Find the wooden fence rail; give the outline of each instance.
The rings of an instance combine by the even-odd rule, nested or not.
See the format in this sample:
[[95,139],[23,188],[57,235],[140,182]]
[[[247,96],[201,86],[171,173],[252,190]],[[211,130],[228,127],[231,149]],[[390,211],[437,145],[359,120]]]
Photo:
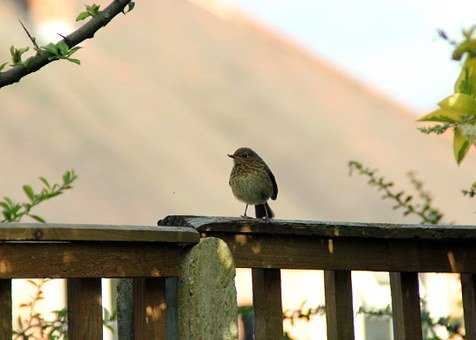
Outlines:
[[67,278],[68,328],[68,340],[102,340],[101,278],[134,278],[134,339],[165,339],[165,281],[167,277],[177,277],[179,272],[179,265],[184,249],[199,242],[199,235],[194,229],[183,227],[169,228],[153,227],[34,224],[1,224],[0,229],[0,339],[12,339],[12,302],[11,278]]
[[192,227],[203,236],[216,237],[225,241],[231,250],[237,267],[253,269],[253,300],[255,312],[256,340],[275,340],[282,336],[282,321],[277,317],[282,314],[280,280],[280,269],[315,269],[324,270],[327,328],[328,340],[354,340],[351,271],[356,270],[390,272],[394,334],[394,340],[422,340],[418,277],[418,272],[436,272],[461,273],[462,293],[466,334],[466,340],[476,340],[476,226],[445,226],[380,224],[274,220],[270,223],[255,219],[243,219],[219,217],[179,216],[169,216],[157,223],[162,226],[173,226]]
[[[354,340],[351,272],[355,270],[380,271],[390,272],[394,334],[395,340],[417,340],[422,338],[418,281],[418,272],[440,272],[461,273],[462,295],[467,339],[476,340],[476,228],[469,226],[440,226],[402,225],[273,220],[269,222],[259,220],[215,217],[169,216],[159,222],[159,227],[87,225],[21,224],[0,224],[0,339],[12,339],[11,278],[67,278],[68,318],[68,339],[102,339],[101,278],[125,278],[119,285],[120,301],[131,301],[128,308],[117,307],[123,319],[119,326],[119,339],[178,339],[177,334],[197,334],[193,328],[181,332],[170,332],[174,318],[169,307],[181,299],[192,298],[205,289],[215,289],[210,302],[201,296],[193,301],[206,304],[217,299],[223,289],[223,282],[233,280],[234,267],[252,268],[256,340],[279,340],[282,336],[281,269],[313,269],[324,270],[327,327],[329,340]],[[225,300],[235,292],[229,288],[221,297],[222,302],[210,309],[210,316],[194,310],[192,300],[177,305],[180,317],[199,318],[207,334],[227,334],[225,339],[237,339],[232,323],[214,319],[231,300]],[[203,281],[217,277],[216,273],[211,271],[208,260],[217,254],[215,263],[225,266],[218,281],[203,285]],[[191,278],[184,268],[191,268],[190,275],[198,275]],[[227,327],[215,333],[213,327]],[[234,320],[233,313],[228,313],[229,320]],[[187,286],[177,293],[174,289]],[[206,323],[208,316],[212,322]]]

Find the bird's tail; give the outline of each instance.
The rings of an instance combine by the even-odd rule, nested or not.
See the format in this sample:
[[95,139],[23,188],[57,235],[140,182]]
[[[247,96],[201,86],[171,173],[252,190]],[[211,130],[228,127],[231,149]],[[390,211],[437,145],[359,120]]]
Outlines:
[[274,218],[274,213],[266,201],[264,204],[255,205],[255,212],[256,218]]

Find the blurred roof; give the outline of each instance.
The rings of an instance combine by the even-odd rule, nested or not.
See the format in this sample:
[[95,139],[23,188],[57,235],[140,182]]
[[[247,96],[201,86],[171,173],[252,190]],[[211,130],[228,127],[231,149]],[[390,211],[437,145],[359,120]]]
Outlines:
[[[227,184],[231,163],[225,155],[240,146],[248,145],[256,149],[273,169],[279,185],[279,197],[272,205],[279,218],[385,221],[402,221],[400,214],[392,211],[390,202],[382,202],[374,189],[367,187],[363,178],[348,178],[347,160],[360,160],[380,169],[391,178],[399,180],[407,170],[416,170],[433,190],[439,206],[444,206],[451,220],[469,223],[474,219],[474,204],[461,196],[460,189],[472,184],[476,162],[472,154],[459,169],[452,158],[450,139],[424,136],[416,130],[415,118],[403,107],[387,99],[270,31],[239,15],[217,16],[186,0],[140,1],[132,13],[118,17],[92,40],[86,42],[77,55],[83,63],[80,67],[64,62],[57,62],[11,86],[1,90],[0,151],[3,160],[0,181],[1,194],[21,196],[21,184],[31,183],[40,175],[58,179],[64,169],[74,168],[81,176],[74,190],[40,209],[50,222],[154,224],[157,219],[169,214],[240,215],[244,206],[234,200]],[[0,9],[0,60],[7,59],[9,45],[26,46],[28,42],[16,20],[16,15],[10,3],[1,2]],[[77,2],[78,13],[83,4]]]

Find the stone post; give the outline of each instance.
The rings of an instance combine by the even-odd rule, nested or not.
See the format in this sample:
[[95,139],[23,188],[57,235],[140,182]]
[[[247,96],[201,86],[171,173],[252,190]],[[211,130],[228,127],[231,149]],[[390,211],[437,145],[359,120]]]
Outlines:
[[179,339],[210,340],[238,340],[237,311],[237,305],[235,283],[235,267],[232,255],[225,242],[217,238],[210,237],[201,239],[200,243],[194,246],[185,254],[180,266],[180,274],[177,295]]

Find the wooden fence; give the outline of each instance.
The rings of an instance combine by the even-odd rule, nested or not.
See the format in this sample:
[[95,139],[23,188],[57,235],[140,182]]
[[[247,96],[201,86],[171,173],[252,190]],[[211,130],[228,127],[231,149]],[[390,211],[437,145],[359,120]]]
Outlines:
[[280,269],[301,269],[324,270],[327,330],[329,340],[354,340],[351,270],[390,272],[394,336],[394,340],[422,340],[418,272],[436,272],[461,273],[462,295],[466,334],[466,340],[476,340],[476,275],[476,230],[475,226],[451,226],[405,225],[303,221],[275,221],[268,223],[254,219],[247,220],[215,217],[169,216],[158,224],[192,227],[204,236],[213,236],[226,241],[234,257],[237,268],[252,268],[253,292],[253,302],[255,313],[255,340],[274,340],[282,338],[282,315]]
[[[351,270],[383,271],[390,272],[395,340],[417,340],[422,338],[418,284],[418,272],[441,272],[462,273],[461,278],[466,334],[466,339],[476,340],[476,245],[476,228],[469,226],[441,226],[335,223],[308,221],[286,221],[276,220],[270,223],[254,219],[243,219],[212,217],[171,216],[159,221],[159,227],[62,225],[46,224],[0,224],[0,339],[11,339],[11,278],[67,278],[68,302],[68,334],[70,340],[82,339],[97,340],[102,338],[101,277],[133,278],[133,339],[166,339],[168,329],[166,312],[162,307],[167,305],[167,278],[179,276],[179,265],[185,251],[200,241],[200,237],[215,237],[225,241],[232,253],[237,267],[252,269],[256,340],[277,340],[282,338],[282,314],[280,269],[303,269],[324,270],[328,340],[346,340],[354,338]],[[150,310],[155,311],[154,318],[150,318]]]
[[[68,340],[102,340],[101,277],[134,278],[134,307],[134,339],[166,339],[166,315],[162,307],[166,305],[165,278],[178,276],[178,266],[184,247],[199,242],[199,234],[191,228],[131,227],[132,226],[28,224],[0,224],[0,340],[12,339],[12,305],[11,278],[67,278],[68,328]],[[156,314],[150,318],[150,310]]]

